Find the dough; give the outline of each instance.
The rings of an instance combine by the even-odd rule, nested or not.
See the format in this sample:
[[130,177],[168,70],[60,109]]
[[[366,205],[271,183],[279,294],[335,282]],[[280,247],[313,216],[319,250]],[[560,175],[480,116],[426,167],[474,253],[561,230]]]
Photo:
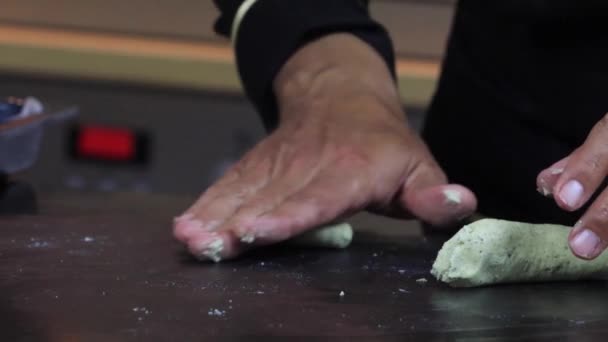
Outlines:
[[354,234],[351,226],[347,223],[340,223],[326,226],[306,232],[290,240],[290,243],[306,246],[330,248],[345,248],[349,246],[352,240]]
[[585,261],[574,256],[568,247],[567,238],[571,228],[559,225],[545,224],[532,224],[493,219],[482,219],[464,227],[454,236],[443,245],[433,265],[431,272],[437,279],[454,287],[473,287],[501,283],[558,281],[588,279],[608,279],[608,253],[604,253],[594,261]]

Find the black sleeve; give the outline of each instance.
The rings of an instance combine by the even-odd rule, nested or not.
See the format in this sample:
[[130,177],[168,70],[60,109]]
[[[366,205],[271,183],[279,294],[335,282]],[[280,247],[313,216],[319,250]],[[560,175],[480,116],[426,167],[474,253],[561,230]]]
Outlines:
[[[290,56],[303,44],[324,35],[337,32],[347,32],[356,36],[371,46],[383,57],[394,76],[394,54],[392,44],[386,30],[378,23],[371,19],[368,9],[368,1],[352,0],[258,0],[249,10],[240,24],[235,46],[237,65],[245,92],[256,107],[261,116],[267,129],[272,131],[277,125],[277,105],[273,92],[272,83],[277,73]],[[215,24],[215,29],[219,34],[230,36],[232,23],[236,13],[243,0],[213,0],[222,13]]]

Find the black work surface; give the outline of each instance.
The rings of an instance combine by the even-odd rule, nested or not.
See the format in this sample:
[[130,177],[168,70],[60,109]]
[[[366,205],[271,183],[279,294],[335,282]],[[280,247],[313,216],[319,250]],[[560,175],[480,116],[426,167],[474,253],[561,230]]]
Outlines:
[[[368,340],[388,339],[405,341],[464,340],[540,340],[605,341],[608,336],[608,283],[588,282],[502,286],[478,289],[451,289],[435,282],[428,272],[441,241],[437,239],[383,231],[383,227],[366,226],[356,237],[356,243],[344,252],[280,246],[252,253],[236,261],[214,264],[197,262],[188,257],[170,235],[170,219],[189,202],[185,199],[147,196],[116,196],[105,198],[82,197],[68,199],[54,198],[41,201],[39,215],[0,217],[0,266],[0,341],[21,341],[232,340],[248,340],[257,336],[284,337],[363,337]],[[425,285],[415,281],[423,276],[429,280]]]

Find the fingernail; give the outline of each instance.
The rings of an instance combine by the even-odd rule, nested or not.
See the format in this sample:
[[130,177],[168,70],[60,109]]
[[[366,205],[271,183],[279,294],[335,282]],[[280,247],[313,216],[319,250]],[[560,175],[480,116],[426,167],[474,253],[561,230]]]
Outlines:
[[599,237],[592,231],[588,229],[585,229],[580,232],[571,240],[570,245],[575,254],[584,258],[594,258],[599,255],[601,251],[599,247],[600,247],[601,241]]
[[570,180],[563,186],[559,194],[562,201],[565,202],[568,207],[573,208],[577,208],[583,193],[583,187],[581,183],[575,180]]

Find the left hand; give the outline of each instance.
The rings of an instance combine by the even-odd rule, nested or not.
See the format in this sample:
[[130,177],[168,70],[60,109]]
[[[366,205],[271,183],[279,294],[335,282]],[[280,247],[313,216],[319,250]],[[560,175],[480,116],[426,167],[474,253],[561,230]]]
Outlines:
[[[608,175],[608,113],[593,128],[584,143],[569,155],[543,171],[537,176],[537,185],[540,192],[547,196],[551,195],[562,209],[569,211],[574,211],[586,204]],[[604,189],[595,200],[574,227],[569,237],[569,244],[573,253],[580,258],[589,260],[598,257],[608,246],[608,189]]]

